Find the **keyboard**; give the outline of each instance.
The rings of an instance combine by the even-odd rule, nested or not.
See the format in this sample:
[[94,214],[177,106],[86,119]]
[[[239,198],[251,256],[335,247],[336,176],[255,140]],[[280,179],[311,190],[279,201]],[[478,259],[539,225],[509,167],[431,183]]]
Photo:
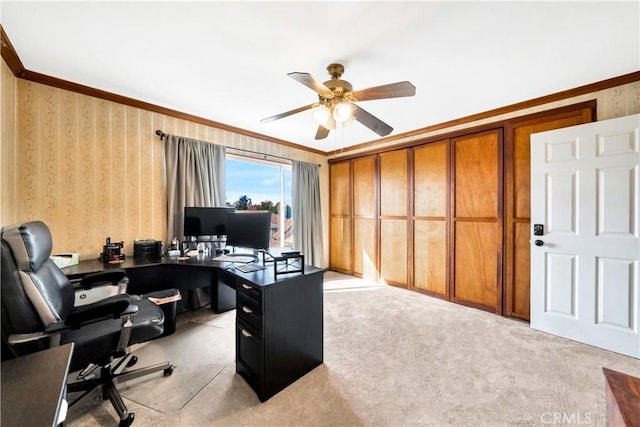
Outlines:
[[235,268],[245,273],[257,271],[262,270],[266,267],[263,266],[258,264],[244,264],[242,265],[237,265]]
[[255,257],[250,255],[244,256],[238,256],[223,255],[212,258],[213,261],[218,261],[238,263],[251,263],[256,261]]

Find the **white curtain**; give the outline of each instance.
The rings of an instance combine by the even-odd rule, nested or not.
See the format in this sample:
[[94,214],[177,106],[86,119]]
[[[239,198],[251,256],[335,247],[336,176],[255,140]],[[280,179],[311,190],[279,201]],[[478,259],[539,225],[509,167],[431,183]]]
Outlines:
[[184,206],[210,207],[224,206],[225,200],[225,180],[226,172],[225,168],[226,152],[225,147],[204,141],[172,135],[166,135],[165,148],[165,164],[167,187],[167,237],[169,241],[175,236],[180,240],[183,234],[184,214]]
[[301,251],[305,257],[305,263],[317,266],[323,266],[323,238],[320,195],[319,165],[293,160],[292,165],[292,202],[294,245],[294,249]]

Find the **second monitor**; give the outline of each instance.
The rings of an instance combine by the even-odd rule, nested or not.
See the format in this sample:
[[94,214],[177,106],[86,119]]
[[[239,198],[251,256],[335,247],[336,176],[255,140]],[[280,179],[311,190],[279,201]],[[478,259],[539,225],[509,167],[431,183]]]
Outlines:
[[184,237],[218,236],[227,235],[228,215],[236,210],[234,208],[226,207],[185,207],[184,218]]
[[263,250],[267,251],[270,247],[271,233],[271,212],[267,211],[236,211],[228,214],[227,233],[227,246]]

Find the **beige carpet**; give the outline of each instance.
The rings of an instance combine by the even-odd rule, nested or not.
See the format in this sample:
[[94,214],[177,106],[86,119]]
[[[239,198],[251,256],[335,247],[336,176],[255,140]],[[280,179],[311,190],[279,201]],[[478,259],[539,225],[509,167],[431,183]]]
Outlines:
[[[147,378],[121,385],[126,404],[136,412],[136,426],[212,425],[235,426],[491,426],[605,425],[605,411],[603,366],[640,377],[640,362],[634,359],[532,330],[524,323],[425,296],[421,294],[328,272],[325,278],[325,326],[324,359],[325,363],[265,403],[260,403],[253,392],[235,372],[234,351],[234,311],[216,315],[206,309],[179,315],[177,330],[174,335],[141,346],[135,350],[143,366],[170,358],[177,366],[173,376]],[[71,409],[68,426],[116,425],[115,411],[96,396],[81,407]]]

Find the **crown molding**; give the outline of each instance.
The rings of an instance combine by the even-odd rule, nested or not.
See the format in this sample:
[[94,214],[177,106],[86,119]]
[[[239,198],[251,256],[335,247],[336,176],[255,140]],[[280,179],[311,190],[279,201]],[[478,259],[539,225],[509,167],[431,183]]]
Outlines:
[[181,119],[245,136],[270,142],[291,148],[326,156],[327,152],[254,132],[183,112],[160,106],[110,92],[39,73],[25,69],[21,61],[2,26],[0,24],[1,46],[1,56],[5,61],[15,77],[41,84],[121,104]]
[[26,70],[4,30],[3,26],[0,24],[0,52],[2,57],[5,61],[9,68],[15,76],[22,79],[26,71]]
[[[640,81],[640,71],[634,72],[563,91],[498,108],[467,116],[444,122],[388,137],[370,141],[333,151],[328,153],[330,157],[339,155],[341,159],[348,153],[360,150],[373,144],[389,143],[406,139],[414,136],[458,126],[501,115],[516,112],[541,105],[598,91],[634,82]],[[388,145],[385,148],[392,146]]]

